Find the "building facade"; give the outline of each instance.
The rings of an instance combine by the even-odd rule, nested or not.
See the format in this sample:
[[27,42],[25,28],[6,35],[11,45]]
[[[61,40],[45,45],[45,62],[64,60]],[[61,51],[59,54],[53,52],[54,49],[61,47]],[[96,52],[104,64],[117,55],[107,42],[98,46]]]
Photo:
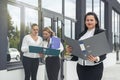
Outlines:
[[30,33],[30,25],[33,23],[37,23],[39,26],[40,30],[39,34],[41,35],[41,30],[45,27],[51,27],[55,32],[57,36],[61,38],[65,35],[66,36],[74,39],[78,39],[78,35],[84,30],[84,15],[88,12],[95,12],[97,15],[100,21],[100,24],[101,28],[106,30],[106,34],[111,48],[113,51],[112,55],[115,55],[114,60],[115,58],[115,63],[114,61],[115,64],[118,59],[119,61],[119,54],[118,54],[120,47],[120,0],[0,0],[0,46],[0,70],[13,70],[22,69],[22,65],[21,60],[9,61],[8,58],[9,57],[8,54],[10,53],[9,49],[12,48],[13,48],[17,49],[19,53],[21,53],[20,49],[22,40],[24,36],[25,35],[29,33]]

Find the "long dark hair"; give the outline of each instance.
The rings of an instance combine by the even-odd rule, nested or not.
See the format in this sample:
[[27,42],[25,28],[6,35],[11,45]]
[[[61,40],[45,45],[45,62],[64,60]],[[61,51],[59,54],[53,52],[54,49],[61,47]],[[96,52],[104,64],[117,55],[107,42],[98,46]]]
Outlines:
[[85,23],[86,19],[86,17],[90,15],[94,16],[95,19],[97,23],[95,26],[95,28],[99,29],[100,28],[99,23],[99,21],[97,15],[93,12],[89,12],[85,15],[84,20],[85,31],[89,30],[88,29]]

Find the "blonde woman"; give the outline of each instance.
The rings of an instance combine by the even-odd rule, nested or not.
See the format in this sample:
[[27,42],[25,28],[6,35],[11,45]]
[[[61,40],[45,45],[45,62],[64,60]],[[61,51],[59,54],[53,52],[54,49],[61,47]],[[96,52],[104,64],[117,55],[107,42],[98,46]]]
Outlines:
[[[46,69],[48,77],[48,80],[58,80],[58,75],[60,67],[60,60],[59,56],[47,55],[45,62],[46,62]],[[62,41],[58,41],[60,40],[58,37],[58,40],[56,44],[52,44],[54,43],[53,39],[56,38],[57,40],[57,38],[51,28],[47,27],[46,26],[43,30],[42,34],[43,36],[43,41],[42,46],[46,48],[59,49],[57,50],[63,51],[63,46],[61,42]],[[58,45],[60,46],[55,47],[53,46]]]

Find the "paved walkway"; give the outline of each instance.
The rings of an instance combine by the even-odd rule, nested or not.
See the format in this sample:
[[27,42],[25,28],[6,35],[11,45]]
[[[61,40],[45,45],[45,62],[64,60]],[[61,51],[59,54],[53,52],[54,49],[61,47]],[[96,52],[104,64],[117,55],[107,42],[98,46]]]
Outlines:
[[110,67],[105,68],[104,71],[103,79],[101,80],[120,80],[120,62],[118,63],[117,64]]

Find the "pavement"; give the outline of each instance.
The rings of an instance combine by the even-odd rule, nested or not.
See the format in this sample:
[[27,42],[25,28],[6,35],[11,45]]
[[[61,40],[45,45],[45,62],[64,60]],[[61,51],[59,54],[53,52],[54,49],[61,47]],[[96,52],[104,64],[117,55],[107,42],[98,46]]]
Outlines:
[[120,80],[120,62],[116,63],[115,65],[108,67],[104,68],[104,70],[103,79],[101,80]]

